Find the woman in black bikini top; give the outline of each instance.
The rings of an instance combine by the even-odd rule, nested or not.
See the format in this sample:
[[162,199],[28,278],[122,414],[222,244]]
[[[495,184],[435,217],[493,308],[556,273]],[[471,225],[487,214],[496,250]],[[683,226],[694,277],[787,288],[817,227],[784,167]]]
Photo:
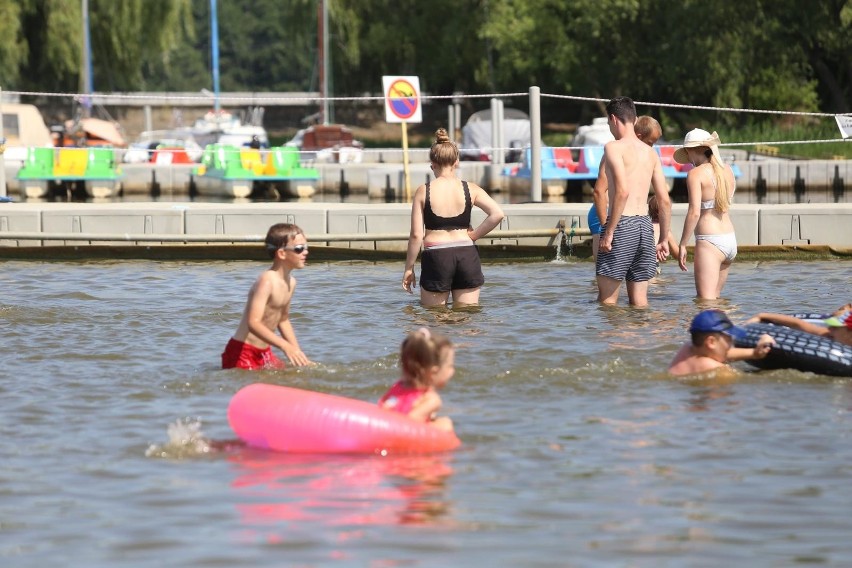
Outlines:
[[[477,184],[457,179],[456,173],[459,157],[458,147],[450,140],[446,130],[442,128],[436,132],[436,140],[430,151],[430,160],[435,179],[417,188],[412,201],[411,228],[402,288],[411,293],[416,285],[414,266],[422,245],[424,249],[421,261],[421,302],[424,306],[445,305],[452,293],[453,303],[478,304],[480,288],[484,281],[475,241],[495,228],[504,218],[503,209]],[[476,228],[471,228],[471,213],[474,206],[480,208],[488,217]]]

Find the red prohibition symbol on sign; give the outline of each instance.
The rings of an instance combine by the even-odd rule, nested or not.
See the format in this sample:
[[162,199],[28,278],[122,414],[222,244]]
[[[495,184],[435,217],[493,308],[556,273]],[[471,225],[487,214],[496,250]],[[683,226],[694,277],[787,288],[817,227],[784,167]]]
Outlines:
[[412,117],[415,113],[418,107],[418,100],[416,91],[412,85],[407,81],[399,79],[393,82],[389,88],[387,96],[390,109],[393,114],[401,119],[406,119]]

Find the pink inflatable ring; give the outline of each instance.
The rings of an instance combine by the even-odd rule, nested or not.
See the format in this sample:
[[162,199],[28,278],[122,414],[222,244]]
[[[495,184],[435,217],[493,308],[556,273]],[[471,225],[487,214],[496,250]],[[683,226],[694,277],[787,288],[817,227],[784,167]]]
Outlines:
[[228,409],[228,420],[236,435],[248,445],[256,448],[295,453],[367,453],[374,454],[427,453],[451,450],[460,446],[461,442],[454,433],[442,431],[428,424],[415,421],[399,413],[383,409],[374,403],[288,387],[258,383],[245,386],[232,397]]

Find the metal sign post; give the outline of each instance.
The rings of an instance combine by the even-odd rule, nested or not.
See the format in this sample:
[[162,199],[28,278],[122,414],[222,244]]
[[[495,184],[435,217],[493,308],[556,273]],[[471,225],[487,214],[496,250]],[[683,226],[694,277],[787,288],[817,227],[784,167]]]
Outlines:
[[409,122],[422,123],[422,111],[420,101],[420,93],[419,77],[413,76],[382,76],[385,98],[386,122],[391,123],[401,123],[402,134],[404,178],[406,200],[411,202],[411,194],[409,170],[407,125]]

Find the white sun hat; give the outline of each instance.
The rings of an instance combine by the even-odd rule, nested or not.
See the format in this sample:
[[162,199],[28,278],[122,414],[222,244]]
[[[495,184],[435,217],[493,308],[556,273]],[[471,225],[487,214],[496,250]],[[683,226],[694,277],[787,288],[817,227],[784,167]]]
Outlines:
[[676,162],[682,164],[691,163],[686,148],[691,148],[706,147],[710,149],[720,163],[722,163],[722,161],[718,146],[721,142],[716,131],[711,134],[705,130],[696,128],[687,133],[684,140],[683,147],[677,149],[674,153],[673,157]]

